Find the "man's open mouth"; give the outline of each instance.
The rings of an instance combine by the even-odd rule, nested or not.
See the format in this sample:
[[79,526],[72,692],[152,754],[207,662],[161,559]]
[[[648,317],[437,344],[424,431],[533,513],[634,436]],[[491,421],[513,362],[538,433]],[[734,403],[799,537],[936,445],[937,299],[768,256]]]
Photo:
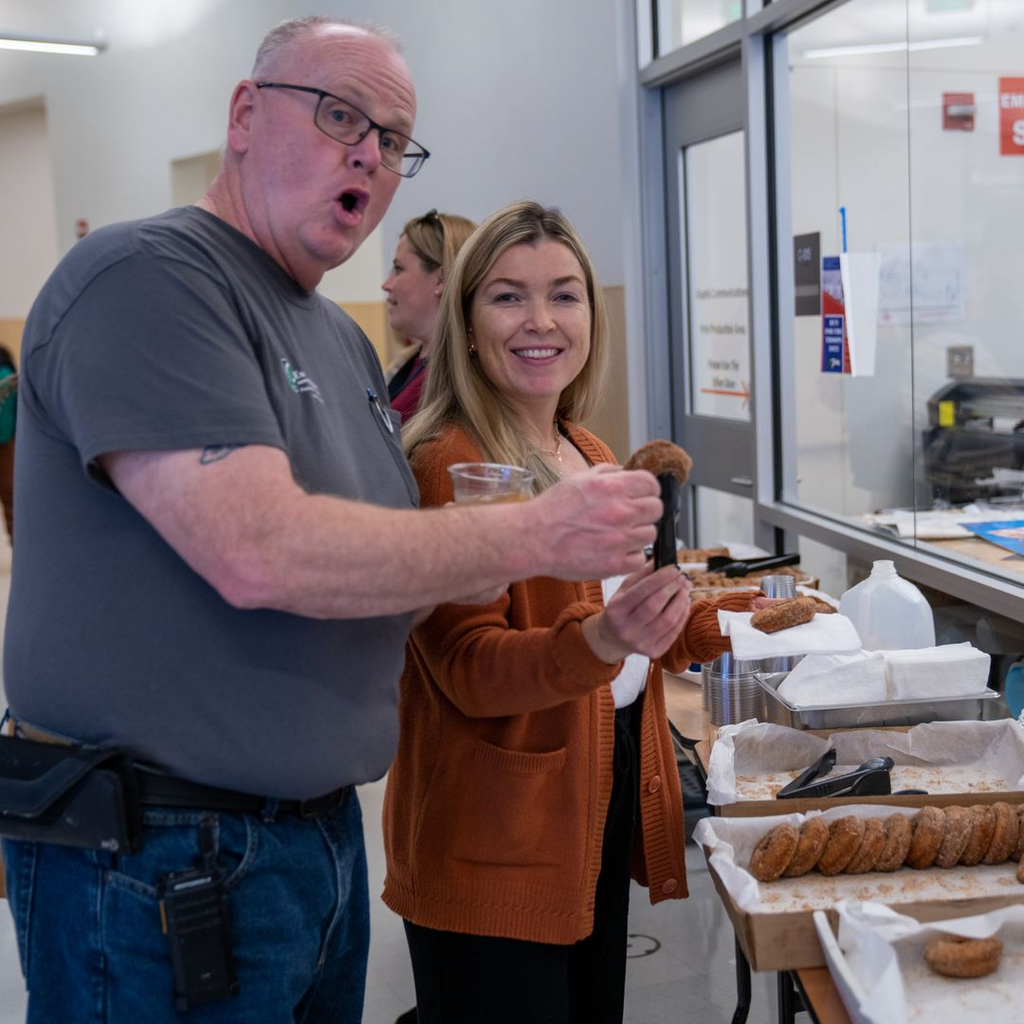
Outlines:
[[345,190],[339,197],[339,201],[344,211],[348,213],[361,212],[367,204],[369,198],[367,194],[361,191],[355,190]]

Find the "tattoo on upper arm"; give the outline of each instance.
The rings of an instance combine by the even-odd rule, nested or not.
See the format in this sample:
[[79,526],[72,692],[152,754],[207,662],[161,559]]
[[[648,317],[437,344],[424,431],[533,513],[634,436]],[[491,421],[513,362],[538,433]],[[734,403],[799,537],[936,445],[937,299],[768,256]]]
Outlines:
[[224,459],[234,451],[246,445],[222,445],[220,446],[208,446],[202,449],[200,460],[200,464],[205,465]]

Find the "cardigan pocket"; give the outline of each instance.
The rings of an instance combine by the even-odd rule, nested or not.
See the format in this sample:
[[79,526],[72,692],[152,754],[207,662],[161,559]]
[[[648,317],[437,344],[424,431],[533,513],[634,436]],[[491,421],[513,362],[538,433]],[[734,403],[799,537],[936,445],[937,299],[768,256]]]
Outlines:
[[564,772],[567,748],[541,753],[508,750],[478,738],[469,774],[461,780],[462,797],[452,856],[467,862],[510,866],[561,865],[570,851],[564,830],[566,790]]

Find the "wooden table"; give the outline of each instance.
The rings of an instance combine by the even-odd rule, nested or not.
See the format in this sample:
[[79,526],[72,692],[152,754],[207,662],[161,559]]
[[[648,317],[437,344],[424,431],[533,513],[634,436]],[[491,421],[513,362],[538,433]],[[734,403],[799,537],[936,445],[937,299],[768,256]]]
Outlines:
[[791,972],[804,1003],[813,1018],[821,1024],[853,1024],[835,986],[828,968],[820,967]]
[[[794,1012],[805,1009],[817,1024],[852,1024],[827,968],[821,967],[790,972],[778,972],[779,1020],[792,1021]],[[679,676],[665,672],[664,677],[666,711],[673,730],[684,744],[694,750],[699,770],[706,776],[714,730],[706,721],[702,707],[701,684],[690,676]],[[743,1024],[749,1011],[750,988],[750,966],[737,940],[736,944],[738,1001],[732,1024]]]

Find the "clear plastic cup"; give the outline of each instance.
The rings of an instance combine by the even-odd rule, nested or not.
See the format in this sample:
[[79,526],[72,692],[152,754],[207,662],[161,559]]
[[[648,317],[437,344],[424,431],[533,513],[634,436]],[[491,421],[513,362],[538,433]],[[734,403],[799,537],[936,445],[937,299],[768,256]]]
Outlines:
[[502,503],[524,501],[530,497],[530,490],[534,477],[532,473],[521,467],[490,463],[459,463],[449,467],[453,488],[454,500],[459,503]]

